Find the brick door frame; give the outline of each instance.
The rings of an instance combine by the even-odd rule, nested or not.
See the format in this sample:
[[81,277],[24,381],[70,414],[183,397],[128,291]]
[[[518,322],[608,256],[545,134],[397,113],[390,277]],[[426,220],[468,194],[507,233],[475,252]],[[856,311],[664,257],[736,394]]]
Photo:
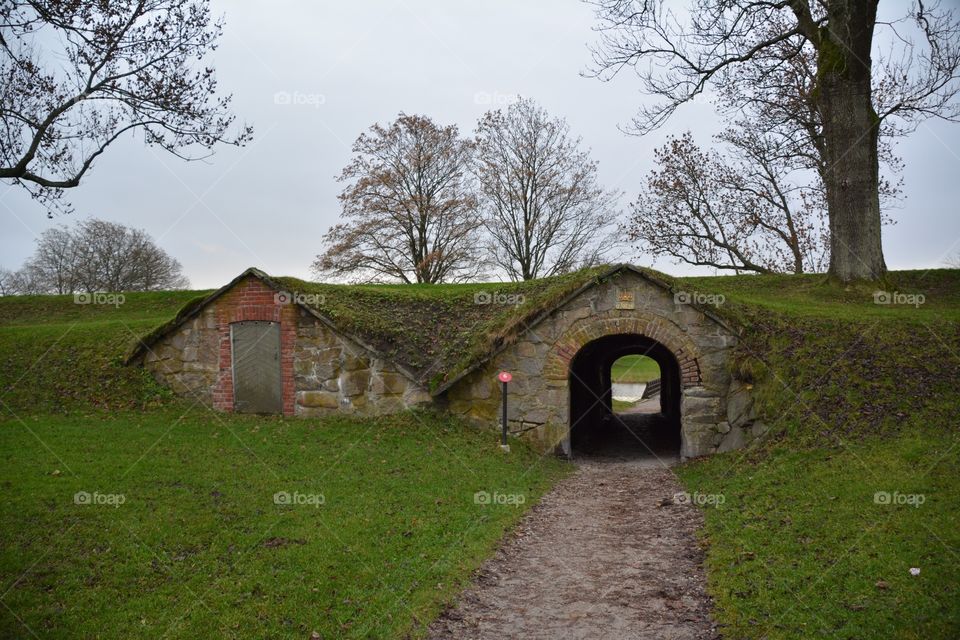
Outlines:
[[217,300],[215,313],[219,344],[219,372],[213,392],[213,408],[230,413],[234,412],[234,392],[231,335],[230,324],[246,321],[261,321],[274,322],[280,324],[280,353],[282,408],[283,415],[291,416],[295,414],[295,401],[294,354],[298,316],[297,305],[292,303],[289,296],[280,296],[278,291],[252,275],[241,281]]

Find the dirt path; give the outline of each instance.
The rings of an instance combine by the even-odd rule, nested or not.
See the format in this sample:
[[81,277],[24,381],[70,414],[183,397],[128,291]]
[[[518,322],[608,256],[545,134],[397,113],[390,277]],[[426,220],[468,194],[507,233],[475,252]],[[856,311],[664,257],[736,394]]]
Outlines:
[[718,637],[709,616],[710,607],[695,532],[703,519],[697,508],[673,503],[672,496],[682,490],[673,473],[655,461],[616,461],[596,459],[579,462],[577,472],[563,481],[534,508],[496,554],[479,571],[472,586],[461,595],[460,602],[431,625],[429,638],[485,639],[530,638],[573,639],[598,638],[625,639],[705,639]]

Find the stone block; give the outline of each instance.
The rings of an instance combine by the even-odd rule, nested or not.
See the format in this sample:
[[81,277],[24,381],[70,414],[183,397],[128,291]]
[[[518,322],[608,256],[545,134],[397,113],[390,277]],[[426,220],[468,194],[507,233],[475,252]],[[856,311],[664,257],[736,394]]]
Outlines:
[[723,414],[721,403],[723,401],[718,397],[690,397],[685,394],[681,402],[681,412],[684,422],[707,424],[715,424],[720,421]]
[[380,396],[372,405],[375,409],[376,414],[380,415],[398,412],[404,410],[406,407],[404,403],[402,395],[387,395],[385,396]]
[[335,393],[320,391],[303,391],[298,393],[298,404],[304,407],[311,408],[318,408],[337,409],[340,405],[339,396]]
[[339,377],[339,386],[341,393],[345,396],[354,396],[366,393],[370,382],[370,371],[366,369],[360,369],[358,370],[345,370]]
[[186,343],[186,336],[183,330],[175,332],[167,341],[167,344],[174,349],[178,351],[182,350]]
[[690,387],[683,390],[683,398],[702,399],[702,398],[715,399],[719,398],[722,395],[718,391],[700,386]]
[[483,378],[485,379],[478,380],[475,384],[468,386],[470,396],[476,399],[485,400],[490,398],[493,392],[493,388],[495,384],[492,379]]
[[524,358],[519,361],[518,371],[530,376],[537,376],[542,372],[543,362],[536,358]]
[[526,422],[541,424],[546,423],[549,418],[548,412],[542,408],[538,408],[534,409],[530,409],[525,412],[522,419]]
[[409,386],[404,394],[403,399],[406,406],[411,407],[431,404],[433,400],[432,396],[425,390],[414,386]]
[[350,397],[344,397],[340,398],[339,411],[350,414],[364,414],[369,405],[367,397],[363,394],[358,396]]
[[741,428],[734,428],[727,433],[717,447],[716,453],[721,453],[734,450],[739,449],[745,446],[749,440],[748,431]]
[[710,454],[714,451],[713,439],[716,432],[710,426],[704,425],[688,424],[687,420],[684,418],[682,426],[683,434],[683,443],[681,449],[681,457],[684,459],[697,457]]
[[369,364],[368,360],[360,355],[344,351],[342,355],[342,360],[341,365],[343,370],[349,372],[367,368]]
[[740,427],[753,419],[753,414],[754,404],[751,392],[752,386],[740,383],[735,383],[731,386],[731,390],[728,395],[726,404],[727,414],[727,419],[734,427]]
[[164,375],[175,374],[181,372],[183,368],[183,362],[179,359],[169,359],[157,360],[151,363],[151,369],[152,369]]
[[370,384],[370,389],[372,393],[381,394],[402,394],[406,389],[408,385],[408,381],[406,377],[397,373],[382,372],[377,375],[373,375]]
[[301,354],[297,354],[294,360],[294,372],[299,376],[310,377],[314,376],[314,363],[309,355]]
[[522,341],[517,343],[514,348],[517,355],[523,358],[533,358],[537,356],[537,349],[533,343],[526,341]]

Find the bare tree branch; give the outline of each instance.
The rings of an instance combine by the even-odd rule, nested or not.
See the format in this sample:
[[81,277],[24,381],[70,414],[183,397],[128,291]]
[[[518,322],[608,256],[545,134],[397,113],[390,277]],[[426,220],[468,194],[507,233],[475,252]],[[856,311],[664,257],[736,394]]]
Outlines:
[[0,4],[0,21],[4,31],[0,49],[0,176],[26,189],[51,210],[56,209],[64,190],[78,186],[101,154],[123,134],[141,132],[146,143],[156,145],[184,160],[205,158],[216,144],[242,145],[250,139],[253,129],[245,126],[234,132],[234,117],[229,110],[231,96],[218,96],[213,68],[196,64],[215,49],[224,23],[211,18],[207,0],[118,0],[107,3],[88,0],[70,3],[35,0],[11,0]]
[[475,171],[480,187],[485,228],[489,235],[492,262],[514,280],[524,280],[564,273],[602,260],[614,244],[608,229],[615,215],[614,207],[619,194],[603,190],[598,184],[595,164],[580,147],[581,141],[570,136],[569,127],[563,119],[550,117],[546,111],[529,99],[522,99],[505,109],[488,112],[479,121]]

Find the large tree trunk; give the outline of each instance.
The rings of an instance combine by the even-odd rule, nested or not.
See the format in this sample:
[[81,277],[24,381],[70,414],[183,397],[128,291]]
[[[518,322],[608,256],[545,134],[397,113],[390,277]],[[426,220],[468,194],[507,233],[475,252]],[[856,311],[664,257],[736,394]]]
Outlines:
[[870,55],[877,0],[831,0],[829,4],[829,26],[821,31],[818,62],[818,100],[826,146],[826,169],[825,182],[831,241],[830,274],[845,282],[860,279],[878,280],[886,270],[881,243],[878,147],[879,120],[871,102],[871,66]]

